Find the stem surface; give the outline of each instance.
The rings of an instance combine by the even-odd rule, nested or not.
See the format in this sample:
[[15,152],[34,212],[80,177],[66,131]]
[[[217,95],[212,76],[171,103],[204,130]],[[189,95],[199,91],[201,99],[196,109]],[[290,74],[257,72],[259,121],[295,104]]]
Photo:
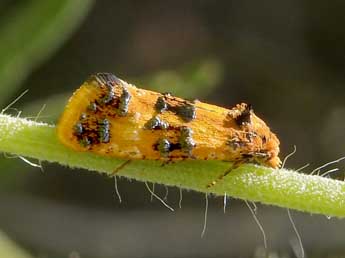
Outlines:
[[[135,179],[141,181],[146,181],[184,188],[206,193],[207,192],[219,195],[227,195],[236,198],[294,209],[311,213],[317,213],[330,216],[345,217],[345,182],[326,178],[315,175],[308,175],[285,169],[275,169],[249,164],[244,164],[230,172],[223,180],[217,182],[214,186],[207,188],[208,184],[215,180],[231,167],[231,163],[218,161],[200,161],[196,160],[182,161],[164,165],[159,161],[140,160],[130,162],[115,175]],[[36,158],[42,161],[56,162],[62,165],[87,169],[110,175],[126,161],[84,152],[75,152],[62,145],[56,137],[55,126],[0,114],[0,151],[32,158]]]

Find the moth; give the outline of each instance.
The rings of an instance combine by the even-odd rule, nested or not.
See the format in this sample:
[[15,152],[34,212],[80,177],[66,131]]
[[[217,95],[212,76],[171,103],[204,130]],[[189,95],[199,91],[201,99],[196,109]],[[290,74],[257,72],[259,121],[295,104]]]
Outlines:
[[57,134],[60,142],[76,151],[84,151],[126,160],[146,160],[177,161],[193,159],[200,160],[214,160],[227,161],[237,164],[250,162],[274,168],[279,167],[281,163],[279,156],[279,141],[277,137],[270,129],[265,122],[255,115],[251,105],[240,103],[229,109],[205,103],[198,100],[188,100],[174,96],[169,93],[160,93],[138,88],[124,81],[109,73],[99,73],[92,76],[77,89],[69,100],[57,126]]

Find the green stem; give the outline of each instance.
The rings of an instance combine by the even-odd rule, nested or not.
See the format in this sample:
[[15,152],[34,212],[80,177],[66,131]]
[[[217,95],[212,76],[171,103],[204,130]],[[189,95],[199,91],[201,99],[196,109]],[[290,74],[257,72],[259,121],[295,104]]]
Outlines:
[[[228,162],[191,160],[173,163],[162,166],[162,162],[142,160],[143,161],[133,161],[120,170],[116,175],[143,181],[147,181],[199,191],[213,193],[217,195],[227,195],[237,198],[294,209],[311,213],[317,213],[332,216],[345,217],[345,182],[316,176],[307,175],[284,169],[278,169],[274,170],[269,168],[250,164],[244,164],[230,173],[222,180],[217,182],[215,186],[209,188],[205,187],[220,176],[232,165]],[[83,168],[111,175],[115,169],[122,164],[124,160],[100,156],[86,152],[75,152],[60,144],[56,136],[55,126],[36,122],[20,118],[16,118],[5,115],[0,115],[0,151],[58,163],[72,167]]]
[[0,257],[22,258],[33,258],[27,251],[23,249],[19,246],[11,239],[4,233],[0,231]]

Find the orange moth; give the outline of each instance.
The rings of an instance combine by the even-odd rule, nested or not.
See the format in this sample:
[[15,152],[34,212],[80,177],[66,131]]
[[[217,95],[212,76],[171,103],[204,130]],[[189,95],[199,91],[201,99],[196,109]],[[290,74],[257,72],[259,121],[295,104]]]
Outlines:
[[169,161],[175,161],[188,159],[229,161],[235,164],[249,162],[276,168],[280,166],[279,151],[279,141],[277,137],[263,121],[255,115],[250,105],[244,103],[238,104],[230,109],[204,103],[197,100],[192,101],[179,98],[167,93],[159,93],[138,88],[108,73],[99,73],[90,77],[71,97],[61,117],[57,127],[57,134],[60,141],[65,145],[77,151],[86,151],[105,156],[109,156],[129,160],[143,159]]

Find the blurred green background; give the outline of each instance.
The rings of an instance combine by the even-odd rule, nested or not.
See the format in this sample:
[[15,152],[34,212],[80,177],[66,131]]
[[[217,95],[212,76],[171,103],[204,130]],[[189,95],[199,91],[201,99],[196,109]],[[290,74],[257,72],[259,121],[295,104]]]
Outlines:
[[[345,1],[247,1],[161,1],[21,0],[0,0],[0,103],[3,109],[27,88],[28,93],[7,112],[16,115],[22,110],[21,117],[35,117],[45,104],[39,119],[55,124],[69,96],[91,74],[97,72],[110,72],[140,87],[173,93],[182,97],[193,98],[228,107],[243,101],[253,104],[256,113],[268,123],[281,140],[282,157],[293,150],[293,145],[297,145],[297,152],[287,163],[288,168],[297,168],[307,163],[312,165],[305,172],[345,154],[345,29]],[[228,199],[227,213],[223,215],[223,198],[210,197],[206,236],[201,240],[205,205],[204,194],[183,191],[182,209],[178,209],[179,189],[169,188],[167,202],[177,210],[173,213],[151,198],[143,183],[120,179],[118,185],[123,201],[120,205],[114,194],[114,180],[91,172],[74,170],[43,162],[43,171],[27,164],[18,158],[4,154],[0,160],[0,229],[4,232],[0,239],[0,257],[98,257],[262,257],[262,236],[243,201]],[[345,223],[341,220],[293,212],[296,224],[301,234],[308,257],[345,257]],[[294,232],[284,209],[258,205],[258,215],[266,231],[271,257],[295,257],[299,253]],[[167,194],[165,186],[156,186],[156,193],[163,197]],[[340,172],[337,177],[344,179]]]

